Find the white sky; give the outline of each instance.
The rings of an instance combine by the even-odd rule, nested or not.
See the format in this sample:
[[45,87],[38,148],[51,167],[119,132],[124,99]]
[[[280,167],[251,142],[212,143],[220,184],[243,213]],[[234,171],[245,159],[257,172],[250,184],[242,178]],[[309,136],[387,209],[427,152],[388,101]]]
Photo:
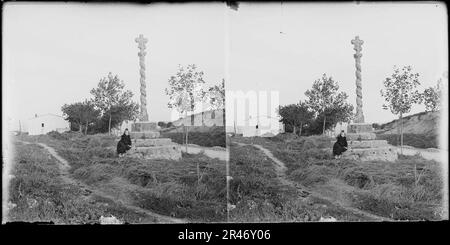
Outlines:
[[[362,75],[364,114],[367,122],[385,122],[395,118],[389,111],[382,110],[383,100],[379,93],[383,79],[392,73],[394,65],[412,65],[415,71],[420,73],[422,88],[432,86],[447,68],[447,18],[445,5],[439,4],[346,3],[340,4],[283,3],[282,8],[280,3],[241,3],[238,11],[229,10],[229,37],[225,39],[224,5],[220,3],[202,4],[166,4],[150,5],[106,4],[26,4],[8,3],[3,6],[3,72],[2,85],[7,119],[16,127],[19,119],[24,121],[34,115],[48,113],[61,114],[60,108],[65,103],[72,103],[91,97],[89,91],[110,71],[118,75],[135,94],[134,101],[139,102],[139,80],[138,49],[134,39],[141,33],[148,38],[146,62],[148,109],[151,121],[170,120],[170,111],[166,106],[168,99],[164,92],[170,76],[176,73],[178,64],[186,65],[194,62],[204,73],[208,85],[219,82],[225,77],[225,41],[230,40],[229,71],[226,90],[275,90],[279,91],[280,105],[295,103],[305,98],[304,93],[324,73],[332,76],[349,95],[349,101],[355,105],[355,83],[354,50],[350,42],[357,34],[364,42],[362,49]],[[411,113],[423,111],[423,106],[416,106]]]
[[[447,17],[445,5],[433,4],[422,4],[362,3],[358,5],[354,3],[330,4],[294,3],[258,4],[241,3],[238,11],[230,11],[230,31],[231,35],[230,74],[231,78],[226,82],[227,90],[279,90],[280,105],[296,103],[301,99],[305,99],[304,91],[311,88],[313,82],[325,73],[339,82],[340,89],[349,95],[349,102],[356,106],[355,63],[353,46],[350,41],[358,34],[363,41],[361,65],[362,70],[363,108],[366,122],[386,122],[395,118],[390,112],[382,109],[383,100],[380,95],[383,80],[393,72],[393,66],[412,65],[415,72],[420,73],[421,91],[424,87],[433,86],[444,71],[448,70],[447,55]],[[410,113],[415,113],[424,110],[424,106],[416,106]]]
[[199,69],[205,72],[204,78],[209,85],[219,83],[224,77],[224,8],[222,4],[160,4],[156,5],[106,4],[19,4],[7,3],[4,8],[3,59],[4,69],[3,84],[9,113],[7,117],[16,128],[20,118],[23,122],[34,115],[47,113],[62,114],[60,108],[65,103],[71,103],[91,97],[90,90],[97,85],[101,77],[105,77],[110,71],[124,80],[126,87],[134,92],[134,101],[139,102],[139,71],[138,44],[133,40],[141,33],[148,38],[146,62],[147,92],[147,107],[151,121],[171,120],[171,112],[167,107],[168,97],[165,92],[170,76],[176,73],[178,65],[197,64]]

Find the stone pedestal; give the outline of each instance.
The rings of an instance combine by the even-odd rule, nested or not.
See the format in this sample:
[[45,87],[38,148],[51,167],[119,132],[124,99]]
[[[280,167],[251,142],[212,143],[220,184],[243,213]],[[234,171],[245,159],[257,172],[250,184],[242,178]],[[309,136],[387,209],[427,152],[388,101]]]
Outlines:
[[347,126],[347,133],[369,133],[373,131],[373,128],[371,124],[363,123],[352,123]]
[[392,162],[396,161],[398,157],[397,155],[397,151],[392,147],[388,145],[382,147],[364,148],[350,148],[345,152],[343,154],[343,158],[364,161],[385,161]]
[[362,161],[385,161],[394,162],[398,157],[395,148],[389,145],[386,140],[376,140],[376,135],[373,131],[371,124],[363,123],[354,123],[349,125],[348,126],[347,130],[348,150],[341,155],[346,159],[350,159]]
[[147,159],[166,159],[177,160],[181,159],[181,146],[173,142],[172,142],[170,138],[159,138],[160,134],[157,124],[152,122],[138,122],[132,124],[130,135],[132,139],[132,147],[127,153],[128,156]]

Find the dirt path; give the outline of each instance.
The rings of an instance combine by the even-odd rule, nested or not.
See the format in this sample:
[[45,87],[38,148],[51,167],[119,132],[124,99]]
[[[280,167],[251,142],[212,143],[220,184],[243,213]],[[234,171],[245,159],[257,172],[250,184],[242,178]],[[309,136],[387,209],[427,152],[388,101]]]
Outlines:
[[[212,147],[205,147],[188,145],[188,153],[190,153],[197,154],[202,152],[207,156],[211,158],[216,158],[220,160],[227,161],[228,157],[228,151],[227,153],[226,149],[220,149]],[[186,150],[185,146],[181,146],[181,150],[184,152],[186,152]]]
[[[126,208],[135,212],[144,214],[154,219],[159,223],[187,223],[188,221],[158,214],[139,207],[134,206],[126,201],[110,195],[100,190],[87,185],[77,180],[72,178],[69,173],[70,165],[68,161],[63,158],[56,152],[54,148],[42,143],[36,143],[47,150],[52,156],[58,160],[58,166],[60,170],[61,177],[66,183],[75,185],[82,189],[86,194],[86,192],[90,194],[85,197],[88,199],[95,195],[96,195],[114,202],[120,204]],[[28,142],[22,142],[26,144],[30,142]]]
[[[448,156],[448,151],[443,150],[439,149],[424,149],[416,148],[408,146],[404,146],[403,149],[403,154],[406,155],[414,155],[418,154],[424,158],[428,160],[434,160],[438,162],[448,162],[448,158],[445,157]],[[396,147],[399,154],[401,151],[400,147]]]
[[369,213],[363,211],[352,207],[346,206],[338,201],[334,199],[324,196],[321,194],[313,191],[298,183],[294,181],[289,180],[286,176],[286,172],[287,168],[283,162],[278,159],[267,149],[260,145],[253,144],[235,143],[242,146],[252,146],[257,148],[260,150],[275,163],[275,169],[277,173],[277,176],[281,183],[285,185],[291,186],[295,188],[299,191],[301,197],[306,197],[311,196],[328,201],[334,204],[338,207],[354,214],[362,216],[367,218],[371,221],[392,221],[391,219],[383,217]]

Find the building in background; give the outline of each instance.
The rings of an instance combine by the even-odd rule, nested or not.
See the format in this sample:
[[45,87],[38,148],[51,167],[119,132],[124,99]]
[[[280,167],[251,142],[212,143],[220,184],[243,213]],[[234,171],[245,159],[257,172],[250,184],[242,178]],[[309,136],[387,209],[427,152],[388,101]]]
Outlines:
[[29,136],[30,135],[36,135],[45,134],[52,131],[56,131],[61,133],[70,130],[70,125],[68,121],[67,121],[61,116],[53,114],[37,115],[36,113],[35,117],[29,119],[27,123]]
[[214,126],[223,126],[223,112],[222,108],[217,110],[210,110],[202,112],[195,113],[194,116],[194,125],[192,125],[191,120],[191,115],[186,116],[188,117],[183,117],[179,119],[172,122],[174,126],[179,126],[183,125],[188,126],[205,126],[209,127]]

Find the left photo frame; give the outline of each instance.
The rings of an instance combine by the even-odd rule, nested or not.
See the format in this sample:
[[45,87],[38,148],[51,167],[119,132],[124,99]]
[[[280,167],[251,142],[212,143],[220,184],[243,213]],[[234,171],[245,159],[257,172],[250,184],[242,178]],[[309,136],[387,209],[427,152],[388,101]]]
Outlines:
[[224,3],[200,4],[150,4],[145,6],[131,5],[67,3],[8,3],[4,5],[3,42],[3,148],[3,209],[2,223],[19,222],[46,222],[56,224],[142,224],[165,223],[219,223],[227,221],[226,192],[225,82],[224,59]]

